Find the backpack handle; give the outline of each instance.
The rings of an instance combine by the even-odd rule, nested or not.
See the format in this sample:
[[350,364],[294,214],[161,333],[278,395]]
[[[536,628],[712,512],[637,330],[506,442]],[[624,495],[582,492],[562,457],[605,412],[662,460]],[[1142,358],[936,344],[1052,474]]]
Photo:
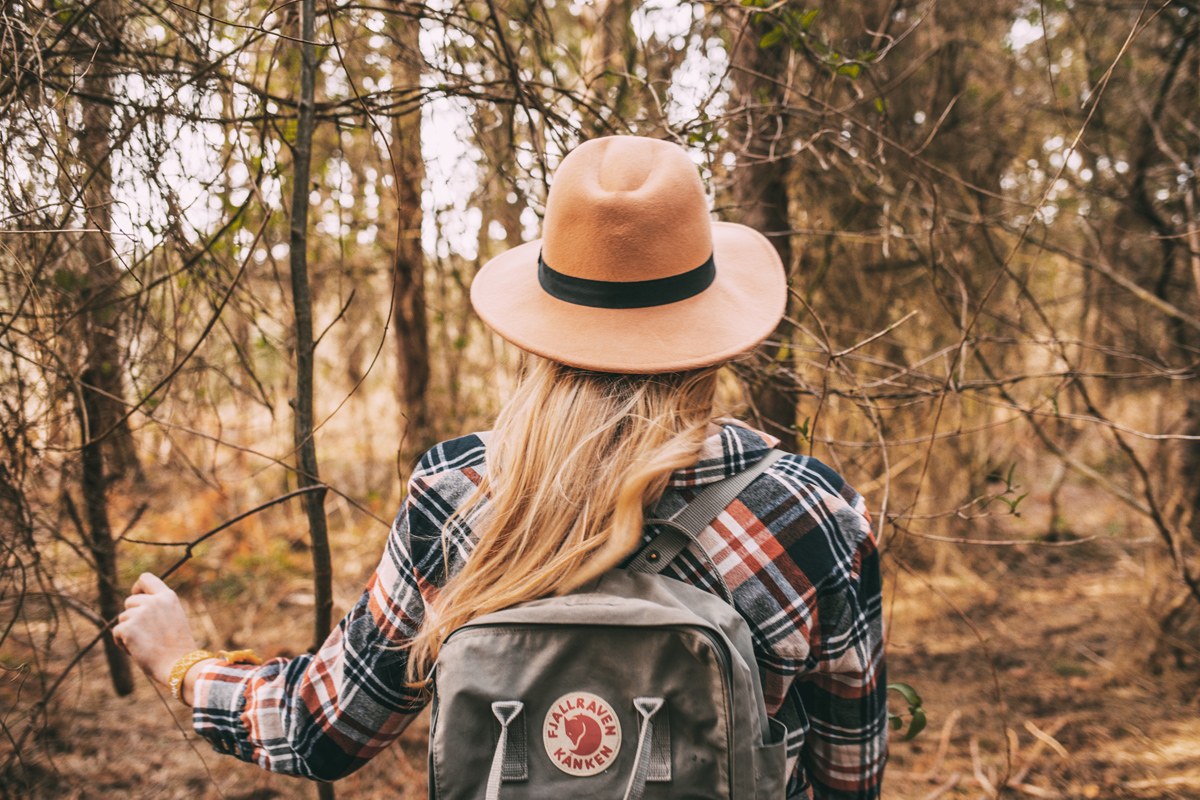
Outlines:
[[[747,486],[785,454],[782,450],[772,449],[760,460],[743,471],[705,487],[700,494],[670,519],[647,519],[645,523],[663,526],[663,530],[641,549],[628,564],[627,570],[649,574],[658,574],[681,552],[690,544],[697,541],[699,535]],[[725,601],[732,602],[732,595],[707,552],[700,548],[720,582]]]

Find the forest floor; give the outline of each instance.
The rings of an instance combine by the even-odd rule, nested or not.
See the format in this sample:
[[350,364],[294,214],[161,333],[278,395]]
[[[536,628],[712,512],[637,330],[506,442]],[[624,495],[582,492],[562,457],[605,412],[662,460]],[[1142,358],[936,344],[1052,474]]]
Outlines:
[[[1163,800],[1200,797],[1200,668],[1176,663],[1196,654],[1183,641],[1181,655],[1166,653],[1152,670],[1154,617],[1147,604],[1165,567],[1156,561],[1162,546],[1151,539],[1133,541],[1114,536],[1067,547],[1017,546],[974,550],[909,573],[898,563],[921,553],[906,544],[886,559],[885,611],[889,622],[889,680],[909,683],[922,693],[930,727],[913,742],[893,741],[883,797],[901,800],[996,797],[996,787],[1007,780],[1006,797]],[[115,698],[107,682],[101,655],[92,653],[63,692],[22,773],[0,776],[0,798],[191,798],[247,800],[317,796],[313,786],[217,755],[189,731],[187,712],[141,678],[132,696]],[[238,631],[212,646],[252,645],[271,656],[303,648],[310,603],[302,570],[291,570],[285,546],[283,578],[235,580],[227,574],[192,575],[222,593],[192,589],[185,594],[199,633],[213,639],[218,629]],[[423,716],[391,747],[360,771],[336,785],[339,799],[425,798],[426,722]],[[338,610],[345,611],[368,574],[383,539],[360,535],[340,542]],[[0,711],[12,730],[22,726],[12,710],[19,691],[37,693],[21,672],[10,672],[0,683]],[[65,639],[53,648],[48,672],[56,675],[73,651]],[[1,656],[9,667],[30,656],[10,647]],[[1096,526],[1107,516],[1104,506],[1094,507]],[[263,561],[243,558],[242,564],[261,569]]]

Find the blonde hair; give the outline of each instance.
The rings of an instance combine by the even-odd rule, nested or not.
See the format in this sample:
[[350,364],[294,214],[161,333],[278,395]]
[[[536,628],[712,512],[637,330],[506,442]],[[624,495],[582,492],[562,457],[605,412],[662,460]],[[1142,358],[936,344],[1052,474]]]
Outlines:
[[659,375],[622,375],[590,372],[530,356],[515,394],[500,413],[487,447],[487,471],[476,491],[450,522],[481,512],[474,524],[479,542],[463,567],[439,592],[411,646],[409,677],[420,682],[436,659],[446,635],[472,619],[523,601],[567,593],[611,569],[636,548],[642,532],[645,512],[659,500],[673,471],[696,462],[714,412],[718,367]]

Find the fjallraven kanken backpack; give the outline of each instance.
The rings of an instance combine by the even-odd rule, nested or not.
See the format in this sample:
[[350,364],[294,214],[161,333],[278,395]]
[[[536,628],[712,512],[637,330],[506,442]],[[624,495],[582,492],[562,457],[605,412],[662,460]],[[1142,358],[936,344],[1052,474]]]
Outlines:
[[443,644],[435,669],[430,738],[429,792],[433,800],[527,800],[705,798],[728,800],[782,800],[785,794],[785,729],[767,716],[749,628],[731,604],[703,590],[657,574],[724,509],[731,500],[783,453],[775,451],[749,469],[711,486],[670,520],[650,520],[664,529],[623,569],[617,569],[572,594],[529,602],[477,618],[453,632]]

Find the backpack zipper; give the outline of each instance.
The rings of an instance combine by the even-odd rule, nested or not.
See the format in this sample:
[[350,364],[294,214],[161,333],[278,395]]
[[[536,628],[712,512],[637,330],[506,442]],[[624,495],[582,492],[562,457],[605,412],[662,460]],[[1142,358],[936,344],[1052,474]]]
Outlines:
[[[696,630],[709,641],[712,648],[717,654],[721,667],[722,685],[724,695],[727,754],[732,754],[734,746],[732,739],[734,724],[732,702],[732,659],[724,639],[716,634],[712,629],[706,627],[694,626],[683,626],[683,630]],[[730,798],[737,784],[734,774],[735,765],[734,761],[731,757],[727,765],[729,780]]]

